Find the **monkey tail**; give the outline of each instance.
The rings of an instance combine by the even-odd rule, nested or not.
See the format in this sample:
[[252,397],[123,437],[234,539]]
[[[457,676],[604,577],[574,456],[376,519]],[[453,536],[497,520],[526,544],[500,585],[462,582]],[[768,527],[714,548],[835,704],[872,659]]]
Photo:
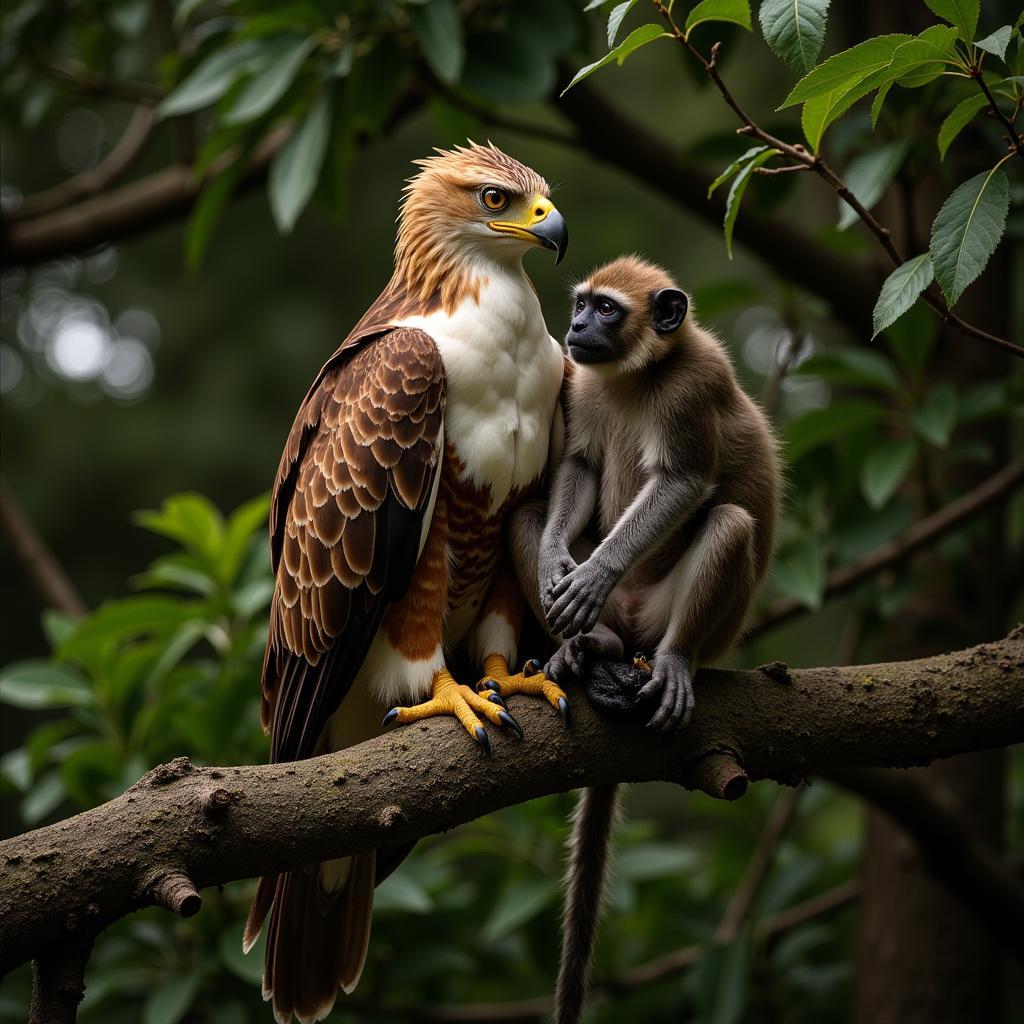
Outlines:
[[618,785],[613,784],[582,789],[572,819],[569,863],[566,875],[566,893],[563,917],[561,959],[556,988],[553,1024],[577,1024],[581,1017],[588,986],[590,965],[596,929],[601,913],[611,845],[611,834],[617,817],[618,801]]

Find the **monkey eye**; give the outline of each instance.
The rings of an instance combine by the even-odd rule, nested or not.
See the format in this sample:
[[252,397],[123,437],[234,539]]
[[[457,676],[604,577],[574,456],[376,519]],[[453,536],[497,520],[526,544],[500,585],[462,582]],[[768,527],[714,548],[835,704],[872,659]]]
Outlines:
[[616,310],[615,304],[605,298],[598,303],[598,310],[601,315],[606,316],[612,315]]
[[584,310],[585,304],[582,299],[578,299],[575,304],[575,312],[580,313]]
[[490,186],[483,189],[481,193],[481,200],[484,206],[489,210],[493,212],[497,212],[502,210],[508,205],[509,199],[508,194],[503,190],[496,187]]

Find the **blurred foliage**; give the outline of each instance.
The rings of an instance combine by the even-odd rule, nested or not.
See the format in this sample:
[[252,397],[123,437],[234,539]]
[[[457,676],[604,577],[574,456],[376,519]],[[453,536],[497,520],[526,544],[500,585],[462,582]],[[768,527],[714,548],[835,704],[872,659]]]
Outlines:
[[[705,54],[721,38],[720,71],[765,129],[823,151],[864,203],[892,220],[916,197],[920,246],[883,287],[875,344],[851,336],[822,301],[793,287],[783,266],[756,262],[674,204],[582,151],[490,124],[508,115],[548,133],[564,127],[553,91],[577,67],[602,68],[586,85],[614,91],[615,103],[713,178],[725,164],[730,233],[737,216],[774,215],[862,265],[876,255],[875,243],[811,174],[764,177],[700,67],[663,41],[649,5],[536,0],[460,4],[452,0],[181,0],[115,0],[97,6],[20,0],[0,15],[4,209],[100,161],[120,136],[136,98],[159,104],[162,125],[138,167],[147,174],[192,154],[211,175],[185,226],[5,275],[0,310],[4,469],[92,604],[149,561],[129,596],[106,601],[80,623],[47,612],[39,635],[19,574],[5,561],[3,729],[0,793],[26,828],[110,798],[154,764],[180,753],[209,764],[263,760],[256,694],[270,587],[261,498],[221,515],[271,480],[284,432],[313,373],[387,280],[400,181],[430,146],[489,136],[563,185],[556,198],[574,233],[566,269],[575,276],[623,250],[640,250],[677,272],[700,317],[730,341],[743,383],[770,406],[786,444],[788,495],[775,570],[761,602],[791,596],[818,614],[746,646],[737,660],[805,664],[851,658],[961,644],[1000,634],[1024,614],[1023,573],[1000,590],[975,567],[981,549],[1011,576],[1024,546],[1024,501],[947,536],[934,557],[821,607],[828,571],[865,555],[995,470],[1022,444],[1024,377],[973,358],[970,338],[941,339],[938,319],[914,297],[934,274],[954,302],[963,288],[931,264],[929,227],[944,209],[954,231],[964,189],[1004,153],[999,126],[981,112],[975,83],[950,73],[977,61],[1007,114],[1021,97],[1021,25],[1012,2],[943,4],[981,16],[936,34],[935,3],[899,5],[901,39],[877,70],[892,69],[900,46],[941,45],[938,60],[890,78],[853,67],[834,106],[813,92],[815,71],[866,40],[858,15],[807,0],[814,32],[796,40],[785,3],[717,0],[674,5],[677,19]],[[851,876],[858,862],[858,808],[827,785],[814,784],[774,862],[747,929],[725,949],[710,941],[776,795],[765,785],[734,806],[656,786],[633,790],[595,974],[608,980],[679,946],[705,945],[696,970],[620,995],[593,1020],[817,1021],[841,1018],[851,999],[851,912],[803,926],[767,944],[763,918]],[[523,998],[550,991],[556,959],[561,847],[570,798],[519,806],[425,842],[379,891],[369,967],[357,994],[332,1019],[401,1020],[388,1006]],[[202,914],[186,922],[152,909],[120,923],[100,940],[90,965],[83,1021],[237,1024],[268,1019],[259,998],[260,951],[241,958],[239,938],[252,883],[205,894]],[[1003,307],[1010,336],[1021,336],[1021,186],[1017,160],[1004,164],[1009,214],[1001,247],[977,240],[974,264],[993,263],[959,300],[969,320]],[[227,202],[251,153],[284,131],[262,194]],[[1010,848],[1024,849],[1024,758],[1015,756],[1011,781]],[[564,326],[564,282],[544,267],[536,281],[554,335]],[[29,975],[22,969],[0,991],[0,1020],[23,1020]],[[145,530],[124,530],[127,509],[164,503],[136,520]],[[793,107],[770,112],[801,84]]]

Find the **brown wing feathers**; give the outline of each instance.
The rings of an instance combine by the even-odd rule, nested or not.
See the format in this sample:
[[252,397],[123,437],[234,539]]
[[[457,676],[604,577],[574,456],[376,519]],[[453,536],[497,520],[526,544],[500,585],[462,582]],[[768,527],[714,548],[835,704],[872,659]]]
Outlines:
[[367,652],[388,603],[400,597],[408,587],[416,561],[421,524],[440,457],[439,440],[443,415],[444,381],[441,358],[430,336],[418,330],[393,329],[331,359],[307,396],[286,443],[272,502],[272,553],[276,584],[263,680],[263,720],[272,729],[272,761],[311,757],[327,719],[343,698]]

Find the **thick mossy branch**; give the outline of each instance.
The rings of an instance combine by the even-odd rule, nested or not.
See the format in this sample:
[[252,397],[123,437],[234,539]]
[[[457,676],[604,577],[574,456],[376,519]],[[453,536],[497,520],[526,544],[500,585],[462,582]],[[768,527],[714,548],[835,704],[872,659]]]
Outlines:
[[[513,697],[514,712],[527,733],[523,742],[507,734],[495,736],[489,760],[449,718],[399,729],[345,751],[297,763],[225,768],[196,768],[184,757],[156,768],[120,797],[72,818],[0,843],[0,973],[76,939],[86,941],[109,923],[168,894],[165,878],[189,910],[200,888],[434,834],[514,803],[583,786],[662,780],[698,787],[706,779],[715,796],[731,796],[741,778],[788,781],[840,768],[919,766],[941,757],[1024,741],[1024,627],[1002,641],[951,654],[909,662],[856,667],[785,670],[779,663],[754,671],[707,671],[698,678],[695,720],[681,737],[665,738],[600,718],[580,694],[575,694],[573,727],[567,731],[544,701]],[[728,779],[707,765],[729,768]]]

